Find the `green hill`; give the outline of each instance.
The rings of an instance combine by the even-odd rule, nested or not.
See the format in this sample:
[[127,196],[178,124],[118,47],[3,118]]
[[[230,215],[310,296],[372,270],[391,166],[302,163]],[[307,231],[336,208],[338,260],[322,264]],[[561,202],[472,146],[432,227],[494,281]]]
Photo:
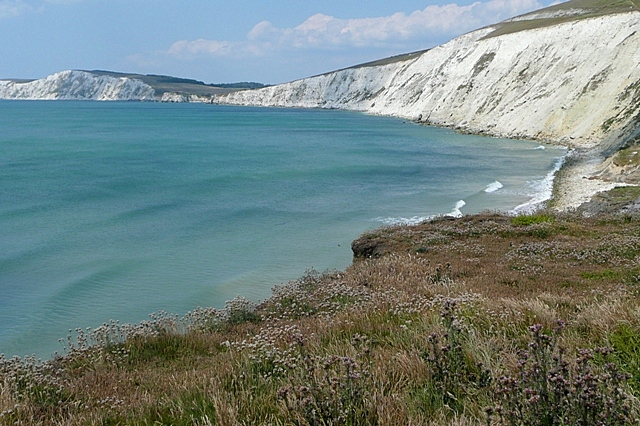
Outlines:
[[187,79],[169,76],[157,75],[150,74],[146,75],[131,73],[124,73],[100,70],[85,71],[98,75],[106,75],[118,78],[125,77],[140,80],[147,84],[155,89],[156,96],[162,96],[165,92],[170,92],[182,94],[190,94],[200,96],[208,96],[224,94],[240,90],[260,88],[266,86],[260,83],[249,82],[218,84],[205,84],[204,82],[192,79]]

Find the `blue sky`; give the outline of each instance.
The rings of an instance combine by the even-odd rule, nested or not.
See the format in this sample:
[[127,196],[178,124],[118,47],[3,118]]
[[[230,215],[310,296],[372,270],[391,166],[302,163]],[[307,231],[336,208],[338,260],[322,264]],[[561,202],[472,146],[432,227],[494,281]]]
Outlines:
[[551,0],[412,0],[400,1],[378,0],[323,0],[319,1],[287,0],[180,0],[0,0],[0,78],[38,78],[67,69],[100,69],[148,74],[163,74],[196,79],[211,83],[249,81],[280,83],[394,55],[433,47],[468,31],[555,3]]

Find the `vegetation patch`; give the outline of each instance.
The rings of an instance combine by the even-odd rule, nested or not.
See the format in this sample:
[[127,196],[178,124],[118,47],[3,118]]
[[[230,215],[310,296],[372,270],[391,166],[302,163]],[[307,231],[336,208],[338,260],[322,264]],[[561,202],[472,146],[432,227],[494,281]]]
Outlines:
[[[640,5],[638,0],[574,0],[569,2],[566,2],[537,11],[530,14],[530,18],[502,23],[496,26],[495,30],[484,38],[487,38],[529,30],[547,27],[564,23],[587,19],[619,13],[623,13],[640,10]],[[540,12],[548,12],[540,16]]]
[[636,393],[640,390],[640,329],[625,323],[621,323],[616,328],[609,336],[609,343],[614,350],[614,354],[617,359],[623,371],[630,375],[629,383]]
[[502,405],[487,410],[490,415],[496,413],[504,423],[515,425],[594,425],[603,424],[620,425],[625,424],[630,420],[631,408],[628,396],[622,391],[621,384],[628,379],[627,375],[619,371],[619,366],[611,361],[612,348],[579,349],[573,360],[559,344],[559,334],[565,323],[561,322],[548,334],[544,333],[542,324],[537,324],[529,327],[532,337],[527,350],[519,352],[516,375],[500,377],[498,391],[502,398]]
[[536,425],[633,425],[640,419],[640,312],[637,308],[640,277],[640,217],[632,214],[588,217],[545,212],[519,217],[488,213],[454,219],[438,218],[418,225],[382,228],[354,242],[354,263],[344,271],[306,272],[300,279],[278,286],[268,300],[256,304],[240,297],[228,302],[224,310],[201,308],[180,317],[162,312],[135,326],[111,321],[94,330],[78,329],[66,339],[66,354],[49,361],[0,357],[0,424],[43,425],[275,425],[437,425],[441,424]]
[[497,53],[494,52],[490,52],[482,55],[479,60],[475,63],[473,70],[472,78],[480,73],[487,68],[494,59]]
[[527,226],[535,224],[545,223],[549,223],[553,222],[553,216],[548,214],[541,213],[539,214],[525,215],[521,215],[514,217],[511,221],[512,225],[523,226]]
[[620,277],[620,272],[609,269],[604,270],[595,272],[584,272],[580,275],[586,279],[601,280],[610,280],[615,279]]
[[613,158],[613,162],[616,166],[620,167],[633,166],[640,166],[640,147],[636,146],[632,146],[621,150],[616,153]]

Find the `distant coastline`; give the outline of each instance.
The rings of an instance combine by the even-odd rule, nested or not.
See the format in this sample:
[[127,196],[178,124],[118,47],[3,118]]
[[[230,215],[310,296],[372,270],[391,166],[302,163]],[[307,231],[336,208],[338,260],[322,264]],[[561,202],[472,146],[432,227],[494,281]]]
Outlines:
[[468,33],[435,48],[396,56],[274,86],[246,83],[216,86],[193,80],[163,76],[130,74],[101,71],[64,71],[42,79],[28,82],[0,81],[0,99],[63,99],[198,102],[254,106],[341,109],[395,117],[472,134],[537,141],[568,147],[572,152],[554,184],[552,207],[559,210],[575,209],[591,200],[595,194],[640,183],[640,159],[627,157],[640,139],[640,69],[635,58],[640,45],[640,12],[635,2],[617,3],[572,0]]
[[268,85],[254,82],[246,82],[215,84],[207,84],[197,80],[157,75],[146,75],[99,70],[95,71],[68,70],[56,73],[41,79],[0,79],[0,99],[59,100],[125,101],[191,102],[211,103],[215,97],[228,94],[240,90],[258,89],[268,87]]

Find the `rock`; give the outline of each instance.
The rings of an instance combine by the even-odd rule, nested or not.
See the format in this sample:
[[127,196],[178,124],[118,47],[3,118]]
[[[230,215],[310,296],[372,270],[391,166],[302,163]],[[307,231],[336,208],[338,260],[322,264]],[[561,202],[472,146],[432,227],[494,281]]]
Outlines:
[[370,234],[365,234],[352,242],[351,247],[354,259],[358,259],[377,258],[381,257],[388,252],[387,242],[385,238]]

